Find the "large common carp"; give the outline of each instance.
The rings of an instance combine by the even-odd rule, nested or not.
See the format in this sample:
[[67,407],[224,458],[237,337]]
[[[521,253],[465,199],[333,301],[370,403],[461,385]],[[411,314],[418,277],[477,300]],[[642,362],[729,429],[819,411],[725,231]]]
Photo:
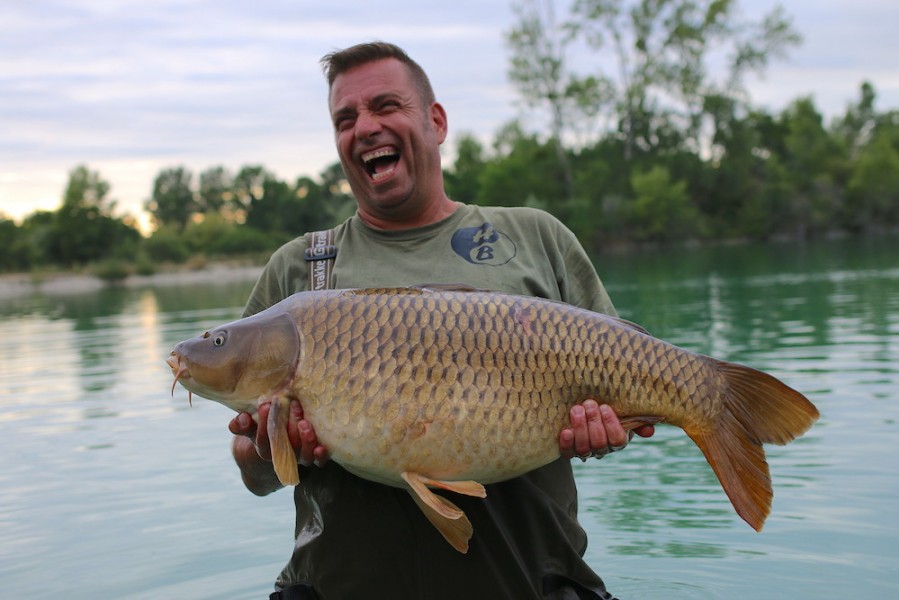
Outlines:
[[428,518],[455,548],[465,553],[473,528],[455,504],[429,490],[433,486],[483,498],[485,484],[515,477],[559,458],[558,433],[569,424],[569,408],[590,396],[613,407],[627,428],[660,421],[681,427],[702,450],[738,514],[758,531],[769,513],[773,493],[762,443],[784,444],[805,432],[818,417],[818,410],[801,394],[766,373],[685,350],[653,337],[634,324],[554,301],[471,290],[418,287],[398,289],[361,289],[298,293],[255,315],[217,327],[177,345],[168,360],[176,379],[189,391],[253,415],[260,404],[271,402],[268,428],[276,474],[286,486],[299,483],[297,459],[285,431],[290,399],[300,400],[305,415],[333,460],[360,477],[407,489]]

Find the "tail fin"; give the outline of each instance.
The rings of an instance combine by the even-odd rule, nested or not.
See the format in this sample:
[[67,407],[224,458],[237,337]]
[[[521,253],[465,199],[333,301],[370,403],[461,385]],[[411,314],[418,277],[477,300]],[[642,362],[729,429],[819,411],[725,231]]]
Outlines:
[[753,528],[760,532],[770,510],[773,494],[768,467],[762,443],[786,444],[807,431],[819,416],[819,412],[807,398],[770,375],[748,367],[716,360],[718,368],[729,386],[724,398],[725,405],[720,418],[706,429],[698,430],[686,428],[687,433],[703,452],[738,514]]

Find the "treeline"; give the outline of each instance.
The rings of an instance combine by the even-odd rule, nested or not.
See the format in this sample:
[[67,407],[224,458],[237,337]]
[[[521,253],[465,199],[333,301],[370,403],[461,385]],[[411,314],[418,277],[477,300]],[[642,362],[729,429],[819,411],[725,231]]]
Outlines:
[[244,166],[236,174],[221,166],[212,167],[200,173],[196,181],[188,168],[179,166],[163,169],[154,180],[152,192],[144,207],[153,220],[154,230],[148,237],[143,237],[133,216],[116,216],[116,201],[109,198],[110,185],[99,173],[82,164],[71,171],[60,208],[55,211],[37,211],[26,217],[20,226],[0,214],[0,271],[23,271],[41,268],[81,268],[91,265],[97,274],[108,279],[121,278],[132,273],[151,274],[162,263],[182,263],[193,259],[200,267],[207,258],[258,256],[261,260],[281,244],[307,230],[328,228],[351,214],[356,208],[337,162],[315,179],[304,176],[292,184],[281,180],[261,166]]
[[[514,25],[504,36],[510,53],[509,76],[524,103],[545,120],[545,126],[527,127],[517,121],[504,126],[488,144],[469,134],[456,139],[454,159],[445,172],[449,197],[474,204],[527,205],[547,209],[570,226],[589,250],[598,251],[609,245],[813,236],[895,230],[899,225],[899,110],[877,111],[875,87],[866,82],[843,114],[827,123],[812,98],[798,98],[778,114],[752,105],[745,81],[749,73],[760,73],[802,39],[779,6],[756,21],[746,21],[735,0],[575,0],[561,5],[567,12],[558,18],[553,0],[513,0]],[[354,203],[338,163],[314,178],[304,176],[292,183],[281,181],[262,166],[245,166],[235,173],[217,165],[197,176],[182,165],[164,169],[157,175],[145,207],[156,227],[151,236],[142,238],[132,219],[116,217],[107,181],[84,165],[72,170],[59,211],[33,213],[20,226],[0,214],[0,270],[25,270],[46,265],[69,267],[106,261],[111,275],[123,273],[123,263],[147,272],[160,262],[182,262],[193,256],[265,255],[283,242],[306,231],[327,228],[353,213]]]
[[810,97],[797,100],[777,115],[757,108],[740,117],[734,113],[732,104],[709,105],[712,130],[707,148],[693,149],[684,132],[671,128],[654,133],[655,145],[635,145],[628,159],[624,135],[610,134],[593,144],[574,150],[564,149],[564,162],[559,160],[555,139],[544,140],[515,123],[502,130],[488,149],[470,135],[459,140],[457,159],[446,177],[451,198],[479,204],[529,205],[547,209],[568,224],[587,247],[598,251],[607,245],[625,243],[667,243],[687,240],[710,241],[740,239],[803,238],[834,234],[890,230],[899,226],[899,111],[875,112],[875,90],[865,82],[858,102],[848,107],[845,114],[828,125]]
[[[470,134],[456,139],[456,156],[445,172],[447,190],[452,199],[486,205],[526,205],[547,209],[569,225],[588,248],[596,252],[611,244],[813,237],[841,232],[849,234],[899,228],[899,111],[876,112],[874,87],[863,83],[859,99],[828,126],[811,99],[798,99],[777,115],[756,109],[739,118],[724,105],[715,112],[712,144],[701,152],[690,149],[675,129],[667,130],[666,142],[645,150],[637,146],[627,159],[622,136],[612,134],[589,146],[564,150],[570,177],[562,171],[555,141],[527,131],[517,122],[505,126],[486,147]],[[162,170],[157,176],[145,207],[156,227],[150,237],[141,237],[134,218],[116,216],[109,183],[85,165],[72,170],[59,210],[31,213],[20,226],[0,215],[0,269],[10,271],[99,264],[109,277],[151,271],[160,263],[181,263],[193,257],[265,256],[282,243],[306,231],[330,227],[350,215],[356,207],[338,162],[315,178],[304,176],[289,184],[260,166],[245,166],[236,173],[217,165],[195,176],[183,165]]]

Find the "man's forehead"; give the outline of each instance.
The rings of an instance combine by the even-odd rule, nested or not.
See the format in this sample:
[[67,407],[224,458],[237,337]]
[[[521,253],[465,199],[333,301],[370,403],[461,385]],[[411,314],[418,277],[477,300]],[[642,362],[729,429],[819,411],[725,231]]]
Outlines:
[[329,99],[329,105],[332,110],[342,108],[347,104],[351,104],[387,94],[407,95],[415,92],[415,87],[408,70],[404,64],[394,58],[387,58],[358,65],[336,76],[330,90]]

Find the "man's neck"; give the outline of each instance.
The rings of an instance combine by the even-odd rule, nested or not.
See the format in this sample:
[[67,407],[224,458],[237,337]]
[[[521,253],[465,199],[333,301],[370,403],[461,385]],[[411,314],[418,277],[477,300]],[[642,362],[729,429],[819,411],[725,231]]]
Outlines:
[[443,220],[449,217],[457,210],[461,203],[453,201],[445,196],[440,200],[432,203],[423,211],[416,215],[392,219],[388,217],[373,215],[360,209],[357,213],[360,219],[369,227],[380,230],[396,230],[409,229],[426,226]]

